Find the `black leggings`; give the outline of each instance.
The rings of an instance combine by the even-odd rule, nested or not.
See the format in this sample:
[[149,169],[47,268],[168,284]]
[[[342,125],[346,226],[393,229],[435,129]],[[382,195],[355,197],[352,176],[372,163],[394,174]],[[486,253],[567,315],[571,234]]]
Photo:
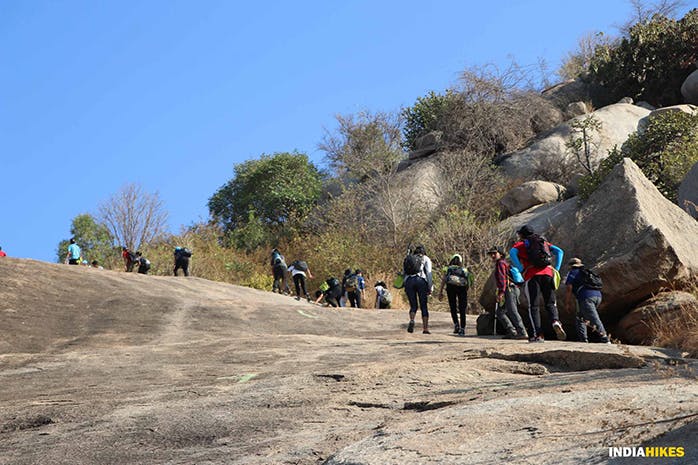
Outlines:
[[535,275],[527,282],[525,287],[529,303],[529,323],[531,331],[528,332],[534,336],[543,336],[540,312],[539,298],[542,298],[550,320],[553,321],[559,319],[556,303],[556,299],[553,278],[546,275]]
[[[446,290],[451,314],[454,325],[464,328],[466,323],[467,295],[467,287],[459,286],[447,285]],[[460,316],[460,325],[459,322],[459,314]]]
[[307,297],[308,295],[305,284],[305,275],[301,274],[297,274],[293,276],[293,278],[294,283],[297,297],[301,296],[300,292],[303,291],[303,295]]

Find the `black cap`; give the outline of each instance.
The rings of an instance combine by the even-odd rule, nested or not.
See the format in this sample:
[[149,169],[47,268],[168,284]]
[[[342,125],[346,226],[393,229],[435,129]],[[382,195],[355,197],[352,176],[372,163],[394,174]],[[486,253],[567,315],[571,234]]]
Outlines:
[[524,225],[516,232],[519,234],[524,237],[527,237],[533,235],[534,233],[533,229],[529,226],[528,225]]

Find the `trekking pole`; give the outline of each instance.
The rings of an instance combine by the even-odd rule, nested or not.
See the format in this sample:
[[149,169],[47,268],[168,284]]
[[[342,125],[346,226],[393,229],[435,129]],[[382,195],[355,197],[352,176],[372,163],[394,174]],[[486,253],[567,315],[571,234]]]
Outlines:
[[493,321],[493,335],[495,336],[497,335],[496,330],[497,319],[497,315],[499,303],[500,302],[496,301],[494,314]]

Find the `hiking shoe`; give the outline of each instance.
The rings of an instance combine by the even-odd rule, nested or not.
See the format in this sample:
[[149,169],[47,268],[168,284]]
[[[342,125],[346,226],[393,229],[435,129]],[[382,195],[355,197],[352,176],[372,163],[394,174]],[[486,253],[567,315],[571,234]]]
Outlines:
[[300,296],[296,296],[295,299],[295,300],[300,301]]
[[306,300],[307,298],[308,303],[312,303],[312,299],[311,299],[310,295],[306,295]]
[[458,336],[464,337],[465,335],[465,330],[464,328],[460,328],[458,334]]
[[567,335],[566,334],[560,322],[556,320],[555,320],[552,325],[558,339],[559,340],[566,340]]
[[414,321],[410,321],[408,324],[407,331],[409,333],[413,333],[414,331],[415,322]]
[[540,337],[536,337],[528,339],[529,343],[543,343],[545,342],[544,338]]
[[459,334],[460,328],[458,327],[460,326],[456,324],[457,325],[454,325],[453,335],[454,334]]
[[429,330],[423,330],[423,332],[421,333],[426,334],[431,334]]

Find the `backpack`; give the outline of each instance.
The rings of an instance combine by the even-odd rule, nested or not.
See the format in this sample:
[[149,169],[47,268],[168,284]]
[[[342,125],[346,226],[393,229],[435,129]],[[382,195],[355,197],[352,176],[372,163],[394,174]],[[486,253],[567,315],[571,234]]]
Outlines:
[[293,262],[292,266],[297,270],[302,272],[306,272],[308,270],[308,266],[306,262],[302,260],[297,260]]
[[340,283],[338,279],[334,277],[331,277],[326,280],[327,285],[329,286],[328,289],[332,289],[340,285]]
[[575,281],[579,284],[578,290],[582,288],[593,290],[601,290],[603,286],[602,280],[600,276],[592,270],[586,268],[582,268],[579,273]]
[[380,293],[379,302],[380,304],[386,306],[390,306],[392,302],[392,294],[386,289],[385,288],[381,294]]
[[539,268],[544,268],[552,264],[552,254],[548,243],[541,235],[533,234],[526,239],[526,250],[528,258],[532,265]]
[[511,282],[517,285],[520,285],[524,283],[524,279],[520,271],[514,266],[508,265],[509,271],[509,278]]
[[449,285],[460,287],[469,287],[468,273],[467,269],[463,267],[458,267],[452,266],[448,268],[446,282]]
[[350,274],[345,280],[344,287],[346,291],[351,292],[357,291],[359,287],[359,283],[358,276],[355,274]]
[[404,276],[416,275],[420,273],[422,269],[423,265],[423,261],[420,255],[413,254],[409,254],[404,258],[403,266]]
[[151,266],[151,265],[150,261],[146,258],[142,258],[142,263],[146,270],[150,270]]

